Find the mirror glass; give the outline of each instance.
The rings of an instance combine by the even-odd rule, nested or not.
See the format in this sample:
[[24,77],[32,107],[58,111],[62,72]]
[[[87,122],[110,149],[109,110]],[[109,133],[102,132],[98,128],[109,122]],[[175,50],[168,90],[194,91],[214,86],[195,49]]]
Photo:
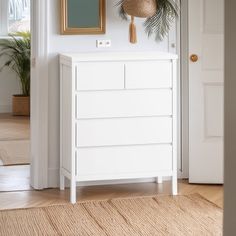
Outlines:
[[62,0],[61,6],[62,22],[61,33],[64,34],[101,34],[105,33],[105,0]]
[[99,0],[80,1],[76,0],[68,0],[68,13],[69,11],[68,18],[68,27],[73,28],[84,28],[99,27]]

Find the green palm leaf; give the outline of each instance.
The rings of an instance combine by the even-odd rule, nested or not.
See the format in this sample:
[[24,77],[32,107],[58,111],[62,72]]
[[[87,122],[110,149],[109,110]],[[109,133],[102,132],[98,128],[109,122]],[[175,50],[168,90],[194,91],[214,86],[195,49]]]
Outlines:
[[115,5],[119,8],[118,13],[119,11],[119,16],[124,20],[128,20],[128,17],[124,10],[123,5],[124,0],[121,0]]
[[31,50],[30,43],[30,33],[28,32],[18,32],[10,35],[11,39],[1,39],[0,42],[0,58],[4,57],[5,62],[0,66],[1,71],[4,67],[8,67],[12,69],[17,75],[21,82],[22,94],[28,96],[30,95],[30,54]]

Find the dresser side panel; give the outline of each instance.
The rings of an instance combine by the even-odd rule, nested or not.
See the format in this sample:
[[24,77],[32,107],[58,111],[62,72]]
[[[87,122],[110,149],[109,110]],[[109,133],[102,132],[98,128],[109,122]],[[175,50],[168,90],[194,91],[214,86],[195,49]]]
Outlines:
[[72,104],[71,106],[72,100],[72,67],[68,65],[62,64],[61,65],[61,168],[65,169],[66,171],[70,173],[71,172],[72,152],[72,128],[71,130],[73,120],[72,115]]

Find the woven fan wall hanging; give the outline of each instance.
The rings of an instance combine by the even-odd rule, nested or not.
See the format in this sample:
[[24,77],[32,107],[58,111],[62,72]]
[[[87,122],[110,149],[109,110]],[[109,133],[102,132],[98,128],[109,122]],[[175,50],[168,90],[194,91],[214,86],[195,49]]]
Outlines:
[[136,27],[134,23],[134,17],[146,18],[144,23],[145,31],[148,36],[155,35],[156,41],[162,41],[164,37],[168,34],[172,23],[178,16],[179,10],[179,4],[172,0],[120,0],[117,4],[119,7],[119,14],[122,19],[128,20],[128,14],[131,18],[130,29],[130,43],[137,43]]

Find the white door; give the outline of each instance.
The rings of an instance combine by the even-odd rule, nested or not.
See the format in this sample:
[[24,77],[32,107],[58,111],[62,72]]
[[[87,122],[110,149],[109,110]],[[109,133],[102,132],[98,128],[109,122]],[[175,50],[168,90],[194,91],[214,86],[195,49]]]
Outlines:
[[224,0],[189,0],[189,77],[189,179],[190,183],[223,183],[223,97],[224,75]]

